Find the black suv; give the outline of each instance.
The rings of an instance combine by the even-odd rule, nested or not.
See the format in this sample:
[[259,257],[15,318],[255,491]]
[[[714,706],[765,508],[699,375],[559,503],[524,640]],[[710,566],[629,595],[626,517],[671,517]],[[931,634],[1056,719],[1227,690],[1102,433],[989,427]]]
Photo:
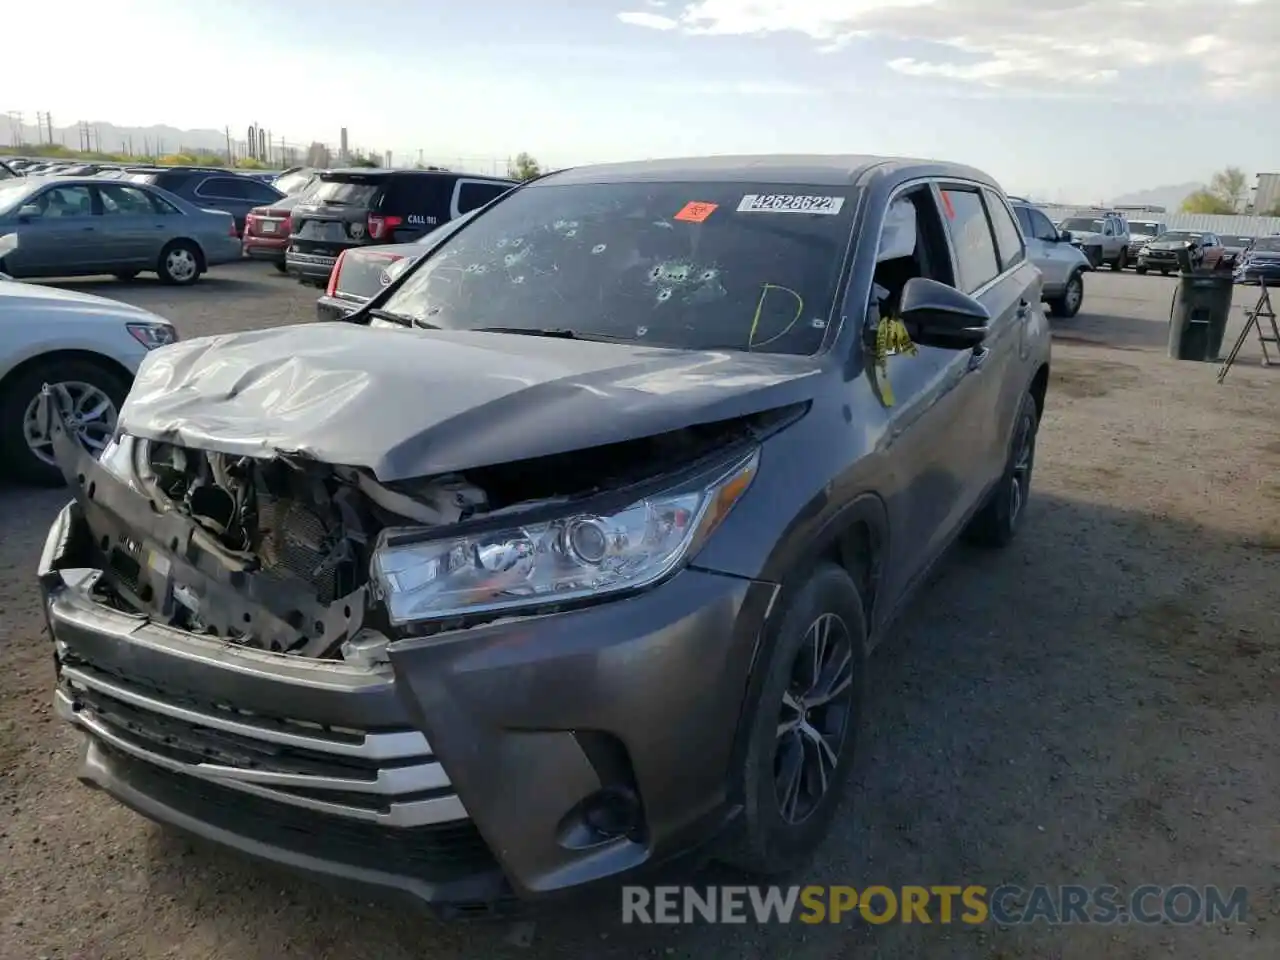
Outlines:
[[237,234],[243,235],[246,215],[256,207],[270,204],[283,198],[284,194],[272,186],[236,172],[212,167],[173,167],[169,168],[140,168],[131,172],[127,177],[135,182],[147,183],[175,194],[198,207],[231,213],[235,221]]
[[304,281],[324,286],[340,253],[356,245],[410,243],[438,226],[486,204],[515,186],[513,180],[444,171],[361,168],[331,170],[321,174],[321,183],[306,201],[294,207],[290,245],[286,255],[286,271]]

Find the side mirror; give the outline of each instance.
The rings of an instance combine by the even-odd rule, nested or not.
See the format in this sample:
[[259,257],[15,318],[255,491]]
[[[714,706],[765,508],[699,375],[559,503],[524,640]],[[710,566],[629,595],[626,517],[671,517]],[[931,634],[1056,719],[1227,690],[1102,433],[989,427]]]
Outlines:
[[1058,241],[1068,243],[1072,242],[1073,236],[1069,230],[1060,230],[1058,237]]
[[991,321],[991,314],[980,302],[950,286],[927,278],[917,277],[908,281],[904,288],[900,304],[899,315],[916,343],[927,346],[961,350],[977,346],[986,338]]
[[21,206],[18,212],[18,220],[24,223],[41,217],[41,210],[37,205],[31,204]]

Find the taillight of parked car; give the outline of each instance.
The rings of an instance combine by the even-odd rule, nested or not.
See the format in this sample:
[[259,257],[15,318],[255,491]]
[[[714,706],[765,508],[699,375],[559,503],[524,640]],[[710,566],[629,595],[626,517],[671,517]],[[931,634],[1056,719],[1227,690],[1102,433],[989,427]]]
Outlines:
[[[229,225],[229,232],[227,236],[239,238],[241,235],[237,228],[234,218],[231,218]],[[249,233],[248,219],[246,218],[245,234]]]
[[326,296],[330,297],[334,296],[347,251],[343,250],[338,256],[332,268],[326,289]]
[[371,239],[379,240],[390,236],[393,231],[403,223],[403,218],[396,216],[381,216],[369,215],[367,223],[368,234]]

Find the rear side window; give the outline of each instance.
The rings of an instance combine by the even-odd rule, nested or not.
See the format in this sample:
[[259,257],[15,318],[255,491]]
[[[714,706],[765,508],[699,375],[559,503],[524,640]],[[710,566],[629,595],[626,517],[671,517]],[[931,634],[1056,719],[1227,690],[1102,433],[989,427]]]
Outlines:
[[441,175],[420,175],[409,174],[393,177],[388,184],[380,209],[385,214],[403,217],[411,226],[435,226],[450,219],[450,209],[455,178]]
[[1031,219],[1027,208],[1023,206],[1016,206],[1014,210],[1019,227],[1025,237],[1030,237],[1034,236],[1034,231],[1031,223]]
[[280,193],[269,185],[245,178],[245,183],[249,200],[258,203],[271,203],[281,198]]
[[955,251],[959,271],[958,286],[964,293],[972,293],[997,276],[1000,270],[996,247],[981,196],[976,189],[948,188],[941,190],[944,215],[949,235]]
[[370,207],[384,183],[384,178],[354,175],[324,176],[309,199],[313,202],[362,207]]
[[1026,258],[1020,229],[1003,201],[994,192],[984,190],[984,196],[993,229],[1001,267],[1006,271]]
[[460,215],[479,208],[511,189],[511,185],[494,183],[486,183],[474,181],[460,181],[458,186],[457,205],[456,213]]
[[198,197],[207,198],[243,200],[254,199],[249,189],[253,185],[250,181],[236,177],[209,177],[200,183],[194,192]]

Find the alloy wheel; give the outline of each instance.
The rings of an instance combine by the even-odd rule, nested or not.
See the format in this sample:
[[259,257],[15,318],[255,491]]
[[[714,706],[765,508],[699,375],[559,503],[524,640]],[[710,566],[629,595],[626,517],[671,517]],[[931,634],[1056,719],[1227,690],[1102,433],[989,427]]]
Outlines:
[[1083,284],[1080,276],[1075,276],[1069,282],[1065,294],[1066,305],[1068,313],[1075,313],[1078,309],[1081,303],[1083,294]]
[[812,815],[833,784],[854,705],[854,650],[851,635],[843,619],[832,613],[824,613],[809,626],[792,665],[790,683],[783,694],[778,723],[774,764],[775,792],[782,820],[791,825],[800,825]]
[[[112,399],[99,387],[83,381],[68,381],[60,384],[69,397],[70,405],[63,413],[64,421],[69,432],[94,456],[100,455],[115,431],[118,412]],[[41,399],[38,394],[27,406],[23,419],[23,435],[32,454],[43,463],[53,466],[57,466],[53,451],[53,441],[40,417]]]

